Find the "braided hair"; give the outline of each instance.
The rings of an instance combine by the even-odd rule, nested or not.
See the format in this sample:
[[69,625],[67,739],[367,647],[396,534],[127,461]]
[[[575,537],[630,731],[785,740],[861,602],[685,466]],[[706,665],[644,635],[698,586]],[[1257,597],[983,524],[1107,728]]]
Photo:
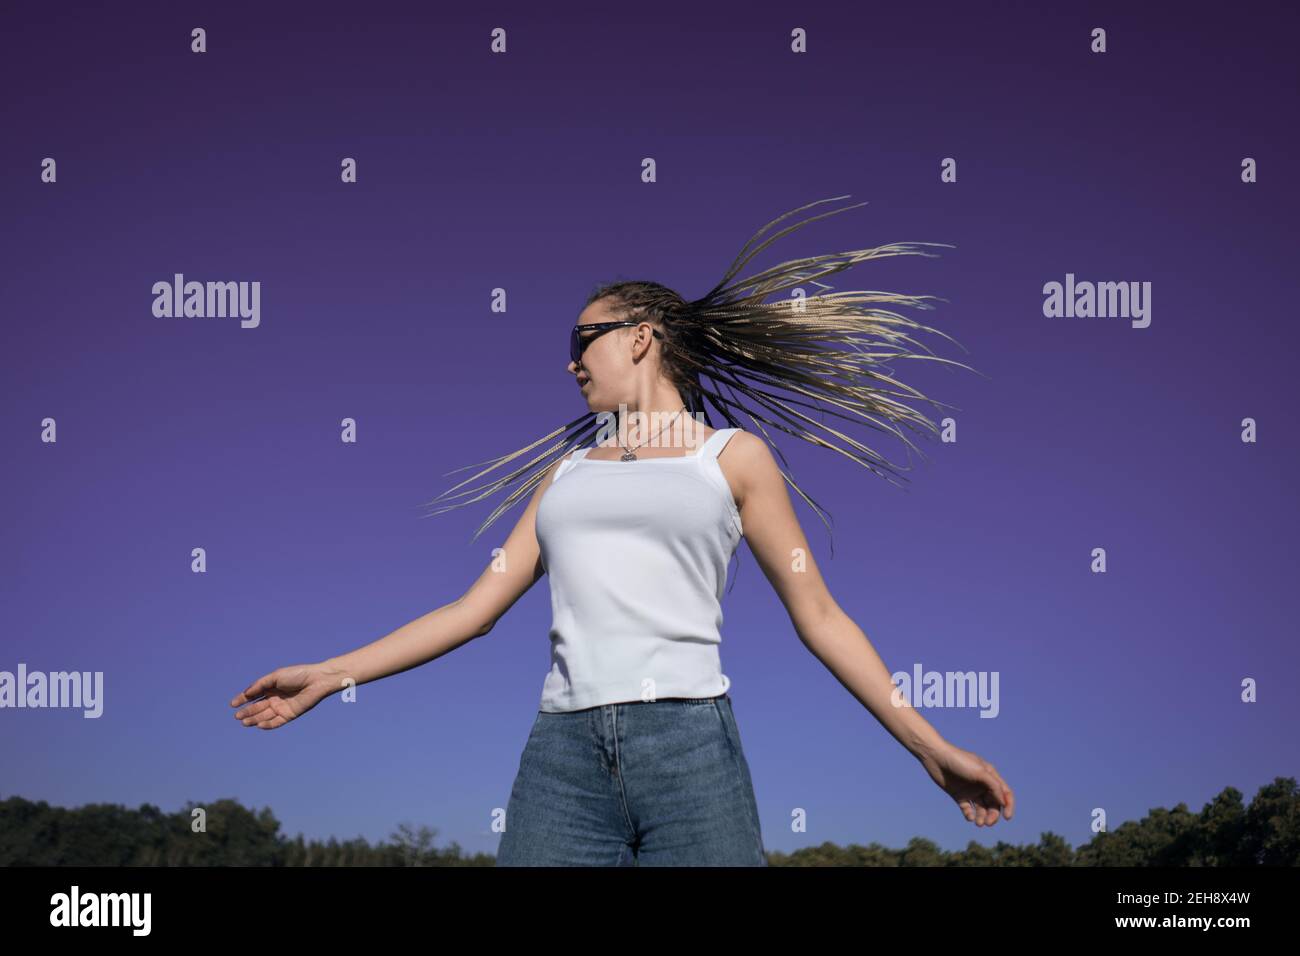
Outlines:
[[[921,330],[954,339],[880,305],[931,309],[926,297],[864,290],[804,296],[803,283],[832,288],[816,280],[872,259],[901,255],[936,256],[921,249],[927,246],[955,247],[940,243],[898,242],[870,248],[789,261],[743,279],[735,279],[744,265],[779,238],[807,224],[866,203],[825,212],[781,229],[757,246],[756,241],[778,223],[813,206],[850,197],[844,196],[803,205],[768,224],[748,241],[718,285],[693,302],[654,281],[620,281],[596,286],[584,305],[602,301],[618,317],[649,321],[662,332],[660,371],[678,391],[688,414],[712,425],[706,399],[732,428],[749,421],[788,468],[786,459],[769,434],[767,426],[841,454],[895,484],[904,469],[824,421],[827,414],[895,435],[924,458],[902,430],[938,432],[936,425],[902,399],[948,408],[896,380],[885,363],[895,358],[919,358],[974,369],[934,355],[908,333]],[[531,494],[554,461],[589,442],[608,413],[588,412],[511,453],[446,473],[489,466],[436,497],[430,505],[475,495],[432,511],[435,515],[477,501],[513,484],[518,485],[474,533],[474,541],[517,501]],[[782,475],[831,530],[825,511],[782,468]],[[480,486],[458,490],[524,456],[530,456],[512,470]],[[796,287],[785,301],[763,302],[768,296]],[[822,430],[855,450],[849,451],[815,433]],[[820,416],[816,420],[796,407],[810,408]],[[910,349],[911,344],[925,350],[925,356]]]

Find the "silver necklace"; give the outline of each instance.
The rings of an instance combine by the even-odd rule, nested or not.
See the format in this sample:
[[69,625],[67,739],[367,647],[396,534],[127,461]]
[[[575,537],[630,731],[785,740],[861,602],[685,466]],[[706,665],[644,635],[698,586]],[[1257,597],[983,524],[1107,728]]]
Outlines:
[[[627,462],[638,460],[634,449],[628,449],[619,438],[619,443],[625,450],[620,460]],[[663,426],[656,435],[637,445],[637,449],[643,446],[659,434],[660,434],[676,420],[687,407],[683,406],[670,422]]]

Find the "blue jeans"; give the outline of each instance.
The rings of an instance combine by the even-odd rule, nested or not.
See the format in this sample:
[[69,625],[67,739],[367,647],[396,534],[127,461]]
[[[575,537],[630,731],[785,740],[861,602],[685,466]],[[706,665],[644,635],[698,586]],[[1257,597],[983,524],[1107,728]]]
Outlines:
[[728,694],[710,698],[663,698],[648,702],[623,702],[564,713],[538,712],[525,747],[507,807],[505,826],[496,857],[496,866],[766,866],[753,787]]

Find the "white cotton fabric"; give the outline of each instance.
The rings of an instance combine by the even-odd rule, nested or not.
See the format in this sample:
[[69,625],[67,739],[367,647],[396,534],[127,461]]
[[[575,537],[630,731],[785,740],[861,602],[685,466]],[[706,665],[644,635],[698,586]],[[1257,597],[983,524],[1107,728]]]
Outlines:
[[565,712],[613,703],[675,697],[713,697],[726,692],[731,683],[720,667],[721,607],[729,562],[743,534],[739,510],[716,458],[738,428],[717,429],[698,449],[684,456],[644,458],[629,462],[588,459],[587,448],[576,450],[559,468],[537,507],[536,528],[542,563],[549,577],[552,601],[551,668],[545,679],[540,709],[545,712]]

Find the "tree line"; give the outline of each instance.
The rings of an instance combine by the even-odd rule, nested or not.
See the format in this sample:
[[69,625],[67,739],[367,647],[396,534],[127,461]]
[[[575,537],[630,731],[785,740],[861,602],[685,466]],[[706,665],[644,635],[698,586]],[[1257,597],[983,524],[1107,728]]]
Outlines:
[[[229,798],[204,805],[192,802],[172,814],[148,803],[133,810],[117,804],[92,804],[66,809],[13,796],[0,802],[0,866],[492,866],[496,860],[490,853],[465,854],[457,843],[435,847],[436,829],[402,824],[384,841],[290,838],[280,832],[280,823],[268,807],[256,812]],[[1295,778],[1281,777],[1262,787],[1247,806],[1240,791],[1229,786],[1196,813],[1181,802],[1172,809],[1155,808],[1139,821],[1126,821],[1077,847],[1049,830],[1034,844],[995,843],[991,848],[972,841],[963,850],[947,851],[919,836],[899,850],[873,842],[867,845],[826,843],[789,852],[769,851],[770,866],[1064,866],[1145,867],[1300,866],[1300,791]]]

